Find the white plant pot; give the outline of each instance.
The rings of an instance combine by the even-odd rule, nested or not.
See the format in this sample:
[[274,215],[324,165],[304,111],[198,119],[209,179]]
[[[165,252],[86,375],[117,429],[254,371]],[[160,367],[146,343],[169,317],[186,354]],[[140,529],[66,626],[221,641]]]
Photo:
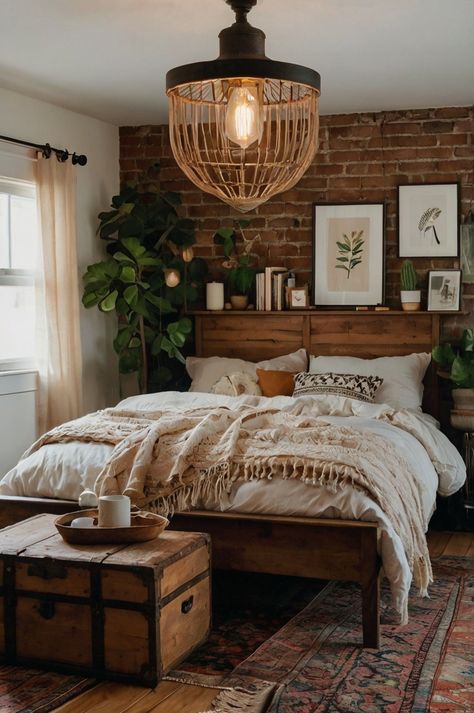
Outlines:
[[419,290],[410,291],[402,290],[400,294],[401,298],[401,303],[403,311],[419,311],[421,303],[421,291]]

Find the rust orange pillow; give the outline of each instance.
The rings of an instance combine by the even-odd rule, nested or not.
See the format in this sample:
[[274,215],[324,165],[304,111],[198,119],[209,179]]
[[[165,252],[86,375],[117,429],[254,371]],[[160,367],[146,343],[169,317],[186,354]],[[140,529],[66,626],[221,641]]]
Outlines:
[[262,395],[267,397],[282,396],[292,396],[294,389],[294,380],[295,372],[269,370],[257,369],[257,376]]

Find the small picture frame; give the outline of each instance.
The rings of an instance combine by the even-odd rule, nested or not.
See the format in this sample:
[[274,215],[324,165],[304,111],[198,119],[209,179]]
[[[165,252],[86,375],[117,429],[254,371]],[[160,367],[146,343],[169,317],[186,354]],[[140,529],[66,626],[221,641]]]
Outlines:
[[451,312],[460,310],[461,282],[461,270],[457,269],[442,269],[438,270],[431,270],[428,274],[428,303],[427,307],[428,311],[447,311]]
[[434,258],[459,257],[459,188],[457,183],[445,184],[418,184],[398,185],[399,245],[399,257],[430,257]]
[[307,287],[294,287],[288,288],[288,305],[289,309],[307,309],[309,305],[308,291]]

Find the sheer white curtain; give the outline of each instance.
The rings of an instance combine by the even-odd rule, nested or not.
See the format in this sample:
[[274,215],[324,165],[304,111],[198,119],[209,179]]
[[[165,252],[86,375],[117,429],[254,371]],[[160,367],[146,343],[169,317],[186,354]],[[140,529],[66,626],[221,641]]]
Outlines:
[[60,163],[54,155],[48,160],[39,155],[37,163],[37,191],[40,233],[40,249],[35,289],[37,324],[36,332],[39,379],[38,404],[38,424],[40,433],[62,422],[73,419],[82,413],[82,364],[80,334],[80,311],[75,221],[75,171],[70,161]]

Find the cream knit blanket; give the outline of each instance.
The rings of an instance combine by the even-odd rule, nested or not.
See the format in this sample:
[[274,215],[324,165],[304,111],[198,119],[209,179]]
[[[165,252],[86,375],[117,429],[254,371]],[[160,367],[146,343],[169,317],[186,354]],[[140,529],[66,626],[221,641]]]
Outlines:
[[212,495],[220,502],[236,479],[297,478],[311,486],[322,486],[334,490],[350,485],[363,491],[382,508],[402,541],[415,582],[425,594],[432,575],[425,534],[425,525],[415,473],[411,472],[401,453],[383,437],[347,427],[335,426],[302,412],[297,406],[280,411],[244,405],[234,410],[224,407],[195,409],[181,413],[161,411],[152,412],[106,409],[57,427],[36,442],[29,453],[48,443],[75,441],[107,443],[115,445],[114,451],[98,477],[96,489],[99,494],[125,493],[140,507],[164,514],[195,508],[202,496]]

